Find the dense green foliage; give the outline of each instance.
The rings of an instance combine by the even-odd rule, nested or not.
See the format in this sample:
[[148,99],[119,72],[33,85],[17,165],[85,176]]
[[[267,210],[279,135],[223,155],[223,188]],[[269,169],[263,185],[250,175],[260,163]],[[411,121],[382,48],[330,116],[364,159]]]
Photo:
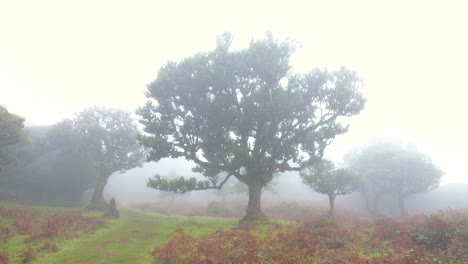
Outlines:
[[11,154],[11,151],[7,148],[12,145],[18,143],[23,139],[24,118],[14,114],[8,112],[6,108],[0,105],[0,171],[6,167],[10,164],[15,161],[15,156]]
[[179,62],[169,62],[160,68],[156,80],[151,83],[146,94],[148,102],[138,110],[145,132],[140,141],[151,150],[149,159],[156,161],[168,157],[175,158],[184,157],[196,163],[195,170],[208,178],[202,181],[196,178],[169,181],[158,175],[149,182],[149,186],[158,189],[176,192],[220,188],[232,176],[249,186],[249,199],[245,221],[265,218],[261,210],[261,189],[272,180],[274,174],[292,170],[297,171],[318,161],[322,156],[325,148],[335,137],[347,131],[347,126],[342,123],[340,118],[356,115],[363,109],[365,101],[359,91],[361,80],[355,73],[343,68],[338,71],[330,72],[317,69],[305,74],[296,74],[291,69],[290,58],[297,48],[296,42],[276,40],[270,33],[265,39],[252,41],[246,50],[229,51],[233,36],[225,34],[218,38],[218,44],[215,50],[194,55]]
[[380,198],[385,195],[396,197],[401,215],[405,214],[404,202],[407,197],[416,193],[431,190],[439,186],[440,180],[443,174],[441,170],[434,165],[430,157],[409,147],[396,143],[379,142],[371,144],[363,148],[356,152],[349,154],[348,159],[350,167],[365,178],[365,184],[363,190],[365,196],[369,207],[369,202],[372,202],[374,212],[379,207],[378,203]]
[[313,191],[328,195],[330,207],[329,217],[333,219],[334,217],[334,202],[337,195],[346,195],[358,189],[362,183],[361,177],[354,173],[344,168],[336,168],[332,162],[324,159],[314,165],[307,167],[302,171],[300,173],[303,183],[312,189]]

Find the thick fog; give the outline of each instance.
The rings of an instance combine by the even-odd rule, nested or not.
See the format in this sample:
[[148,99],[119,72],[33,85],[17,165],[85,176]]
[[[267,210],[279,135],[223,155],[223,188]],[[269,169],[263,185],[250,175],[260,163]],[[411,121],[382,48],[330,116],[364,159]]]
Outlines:
[[[112,175],[105,190],[105,194],[108,199],[114,197],[123,206],[131,206],[145,204],[149,205],[169,203],[174,201],[188,202],[192,205],[196,204],[201,207],[205,207],[212,201],[223,202],[222,192],[227,192],[226,190],[216,190],[194,191],[184,194],[174,194],[153,189],[146,186],[148,178],[152,177],[156,174],[165,175],[173,175],[189,177],[196,176],[202,178],[200,174],[192,172],[191,168],[194,164],[183,159],[163,159],[157,163],[151,162],[140,168],[136,168],[122,174],[117,173]],[[468,209],[468,184],[452,184],[448,183],[430,191],[414,194],[408,198],[406,207],[410,213],[429,213],[445,209]],[[273,202],[296,202],[303,205],[312,207],[317,206],[328,207],[328,199],[326,195],[314,192],[304,184],[297,173],[291,172],[279,175],[273,188],[274,192],[264,191],[262,200]],[[364,198],[359,191],[348,195],[338,196],[336,202],[339,209],[361,212],[365,212]],[[382,214],[389,215],[398,215],[396,204],[389,201],[382,204]],[[228,192],[224,198],[238,200],[247,203],[248,193],[236,194]],[[90,190],[84,197],[89,200]]]
[[[376,139],[398,139],[430,157],[432,162],[443,174],[440,187],[407,196],[406,208],[410,212],[430,212],[447,208],[468,208],[468,134],[466,91],[466,63],[468,59],[468,39],[464,33],[468,24],[464,3],[445,4],[425,1],[394,1],[386,3],[371,1],[342,2],[337,6],[331,3],[315,3],[308,5],[301,1],[274,3],[270,1],[241,1],[226,7],[224,2],[198,1],[191,3],[168,2],[120,3],[113,1],[82,1],[71,4],[53,1],[31,1],[25,6],[23,2],[8,1],[0,4],[0,105],[23,118],[31,140],[12,148],[19,158],[18,167],[2,171],[0,179],[12,186],[4,187],[0,198],[24,197],[26,201],[49,203],[67,197],[80,201],[72,206],[81,206],[90,200],[97,177],[75,156],[66,157],[59,153],[72,153],[81,146],[73,138],[64,140],[58,150],[50,151],[55,142],[42,139],[42,131],[72,117],[91,105],[122,109],[136,117],[136,109],[145,105],[147,88],[158,76],[158,70],[169,61],[176,61],[217,48],[216,36],[228,30],[233,36],[231,51],[246,49],[251,41],[263,38],[268,30],[279,39],[293,39],[300,43],[290,62],[292,71],[301,74],[316,68],[330,73],[344,65],[362,78],[363,86],[359,91],[367,101],[359,115],[341,117],[350,130],[337,136],[326,149],[324,157],[334,162],[339,167],[346,166],[346,155]],[[114,172],[105,185],[104,194],[107,199],[115,197],[119,205],[156,204],[184,201],[206,206],[210,201],[247,201],[247,193],[224,190],[192,191],[185,194],[172,194],[147,187],[147,180],[157,174],[164,176],[204,177],[192,172],[193,163],[182,159],[162,159],[122,173]],[[286,172],[277,176],[272,191],[263,191],[262,201],[291,201],[303,204],[328,206],[327,195],[316,193],[304,185],[298,173]],[[360,190],[336,198],[337,208],[366,211],[365,200]],[[381,198],[381,214],[396,215],[398,210],[393,198],[385,194]]]

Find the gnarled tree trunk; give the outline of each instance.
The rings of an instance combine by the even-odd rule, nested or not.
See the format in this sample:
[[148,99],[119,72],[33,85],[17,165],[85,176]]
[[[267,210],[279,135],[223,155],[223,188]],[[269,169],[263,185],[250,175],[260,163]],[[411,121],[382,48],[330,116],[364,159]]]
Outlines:
[[246,222],[253,221],[266,220],[267,218],[263,213],[261,209],[261,197],[263,185],[259,182],[254,182],[256,183],[251,183],[248,185],[249,189],[249,199],[245,217],[244,218],[239,221],[241,222]]
[[109,176],[101,176],[98,180],[94,189],[91,201],[89,205],[85,208],[86,210],[105,211],[109,210],[109,205],[105,200],[103,195],[103,191],[107,183]]

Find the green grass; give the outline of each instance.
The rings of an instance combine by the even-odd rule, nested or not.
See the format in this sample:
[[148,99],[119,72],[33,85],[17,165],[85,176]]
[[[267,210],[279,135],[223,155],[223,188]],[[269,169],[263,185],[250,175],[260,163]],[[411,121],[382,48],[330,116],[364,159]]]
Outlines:
[[[92,234],[86,234],[76,238],[71,238],[57,243],[59,250],[55,252],[40,252],[32,263],[43,264],[59,264],[68,263],[72,264],[85,263],[110,263],[114,264],[121,263],[155,263],[149,253],[156,247],[163,246],[170,238],[172,233],[178,228],[183,228],[186,233],[196,237],[213,231],[220,228],[225,229],[231,228],[237,225],[238,219],[228,219],[204,217],[167,216],[134,209],[123,209],[121,213],[121,219],[109,220],[107,226],[98,230]],[[10,263],[21,263],[19,254],[25,249],[24,239],[27,239],[27,235],[14,235],[3,248],[7,250],[10,256]],[[71,209],[48,207],[33,207],[42,212],[68,211]],[[25,206],[12,204],[0,203],[0,206],[12,208],[28,208]],[[97,215],[92,213],[86,215]]]
[[33,206],[23,203],[12,202],[8,202],[0,201],[0,207],[15,209],[29,209],[33,208],[40,211],[45,213],[50,212],[60,212],[75,211],[80,209],[78,208],[56,207],[48,206]]

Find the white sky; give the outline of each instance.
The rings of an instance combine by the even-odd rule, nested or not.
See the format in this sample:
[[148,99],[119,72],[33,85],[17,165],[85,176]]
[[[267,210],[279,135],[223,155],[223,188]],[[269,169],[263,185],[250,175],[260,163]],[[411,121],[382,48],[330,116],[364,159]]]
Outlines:
[[347,134],[336,139],[326,154],[337,159],[346,151],[366,138],[378,135],[406,137],[420,145],[446,173],[444,182],[468,183],[468,125],[466,96],[468,89],[468,2],[461,1],[212,1],[15,1],[0,0],[0,104],[4,105],[12,112],[25,116],[28,124],[52,124],[91,104],[125,108],[132,111],[144,102],[145,85],[155,78],[157,69],[168,60],[177,60],[214,47],[216,36],[226,30],[235,33],[234,47],[246,46],[250,38],[262,36],[269,29],[278,37],[293,37],[305,45],[292,59],[297,71],[304,71],[317,67],[337,68],[342,65],[355,69],[365,82],[363,92],[368,101],[366,108],[360,115],[351,119],[351,129]]

